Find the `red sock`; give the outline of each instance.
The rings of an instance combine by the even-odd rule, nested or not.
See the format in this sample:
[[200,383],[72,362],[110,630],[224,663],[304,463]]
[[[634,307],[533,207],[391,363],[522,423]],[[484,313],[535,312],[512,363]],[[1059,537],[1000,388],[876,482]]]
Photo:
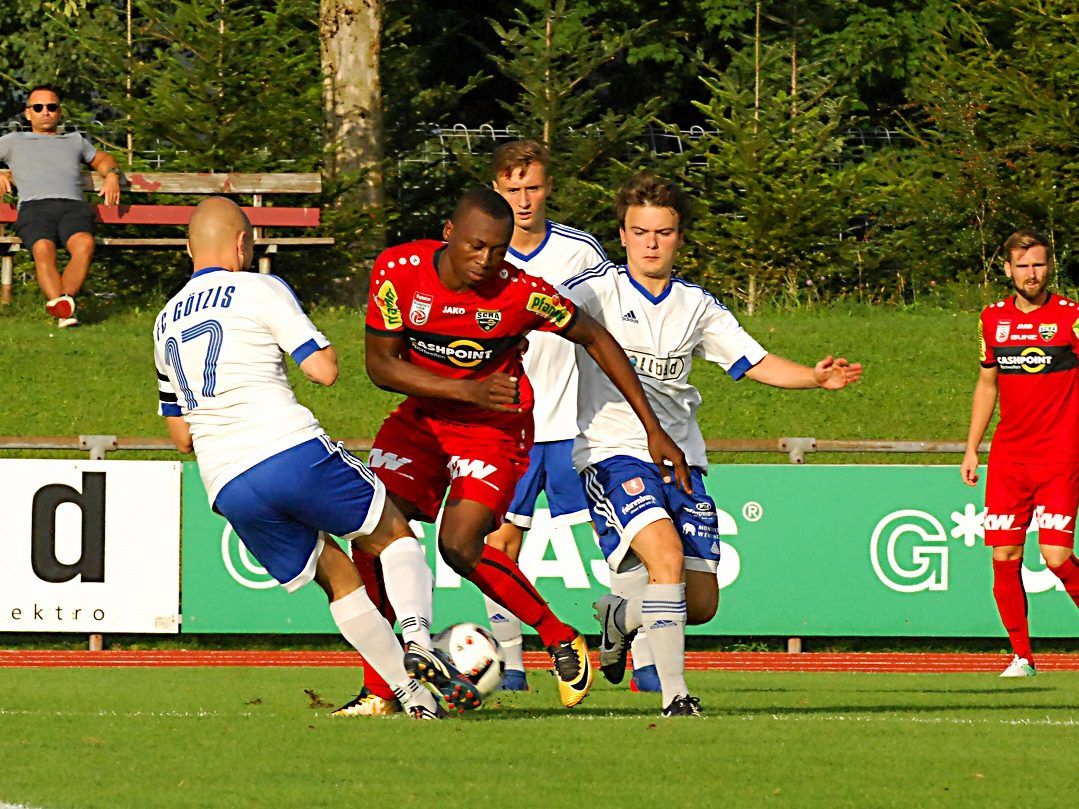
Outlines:
[[470,579],[485,595],[502,605],[523,622],[536,629],[544,645],[549,646],[573,639],[577,634],[576,630],[562,622],[556,617],[545,600],[531,584],[515,562],[503,552],[485,544],[482,556]]
[[1066,592],[1070,595],[1073,601],[1079,608],[1079,560],[1073,555],[1058,567],[1051,567],[1049,568],[1064,584]]
[[[368,596],[382,615],[393,625],[396,619],[394,612],[386,593],[380,562],[376,556],[354,547],[352,556],[355,565],[363,580]],[[362,686],[366,687],[370,693],[387,700],[396,700],[393,690],[375,670],[364,662]]]
[[993,594],[1003,624],[1008,634],[1013,651],[1016,655],[1033,663],[1027,616],[1027,598],[1021,579],[1022,559],[1013,560],[993,560],[993,571],[994,575]]

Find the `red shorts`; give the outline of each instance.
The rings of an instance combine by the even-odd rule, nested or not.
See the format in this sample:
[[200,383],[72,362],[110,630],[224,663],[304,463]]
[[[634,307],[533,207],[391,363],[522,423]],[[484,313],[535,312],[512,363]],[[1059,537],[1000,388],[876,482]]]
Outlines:
[[495,526],[500,524],[513,497],[517,482],[527,469],[533,434],[531,418],[523,419],[520,428],[516,431],[479,424],[469,425],[441,420],[426,413],[411,400],[407,400],[386,419],[374,440],[368,464],[390,492],[413,504],[427,521],[434,521],[448,487],[450,500],[473,500],[486,506],[495,514]]
[[986,493],[985,541],[988,546],[1024,545],[1028,530],[1037,530],[1039,544],[1073,548],[1076,512],[1079,505],[1079,463],[1071,462],[1052,464],[1028,464],[991,460],[987,474]]

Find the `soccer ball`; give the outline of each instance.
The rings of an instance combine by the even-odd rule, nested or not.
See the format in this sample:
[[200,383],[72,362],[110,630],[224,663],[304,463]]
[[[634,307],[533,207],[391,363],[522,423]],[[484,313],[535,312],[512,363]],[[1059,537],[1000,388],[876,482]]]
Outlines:
[[485,697],[498,690],[502,683],[505,666],[503,653],[498,642],[488,629],[472,623],[459,623],[434,636],[433,640],[435,647],[447,656],[455,668],[475,684],[481,695]]

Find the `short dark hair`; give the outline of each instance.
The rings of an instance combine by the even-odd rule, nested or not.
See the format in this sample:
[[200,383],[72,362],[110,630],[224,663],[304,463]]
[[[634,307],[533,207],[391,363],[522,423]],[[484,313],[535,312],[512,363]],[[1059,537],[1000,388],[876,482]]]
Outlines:
[[634,175],[617,193],[615,201],[616,214],[620,229],[625,226],[625,219],[628,208],[632,206],[653,206],[670,208],[678,215],[678,231],[684,233],[693,217],[691,199],[678,185],[660,178],[646,169]]
[[58,101],[62,100],[61,92],[55,86],[47,84],[38,84],[31,87],[27,95],[27,103],[34,92],[43,91],[50,92],[56,95]]
[[513,211],[508,202],[498,193],[488,186],[476,186],[463,194],[458,200],[453,213],[452,220],[456,222],[467,212],[474,209],[478,209],[487,215],[497,220],[513,220]]
[[1005,260],[1010,263],[1014,251],[1024,251],[1035,246],[1041,246],[1046,249],[1048,260],[1052,261],[1050,245],[1049,241],[1043,234],[1032,228],[1021,228],[1010,235],[1004,243]]

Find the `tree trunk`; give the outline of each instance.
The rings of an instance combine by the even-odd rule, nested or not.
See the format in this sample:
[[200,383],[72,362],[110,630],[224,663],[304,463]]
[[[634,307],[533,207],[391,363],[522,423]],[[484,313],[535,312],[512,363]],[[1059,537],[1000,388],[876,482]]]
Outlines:
[[382,169],[383,145],[381,90],[379,67],[381,24],[381,0],[320,0],[320,33],[326,154],[324,171],[327,180],[362,178],[349,197],[366,206],[381,208],[383,201]]

